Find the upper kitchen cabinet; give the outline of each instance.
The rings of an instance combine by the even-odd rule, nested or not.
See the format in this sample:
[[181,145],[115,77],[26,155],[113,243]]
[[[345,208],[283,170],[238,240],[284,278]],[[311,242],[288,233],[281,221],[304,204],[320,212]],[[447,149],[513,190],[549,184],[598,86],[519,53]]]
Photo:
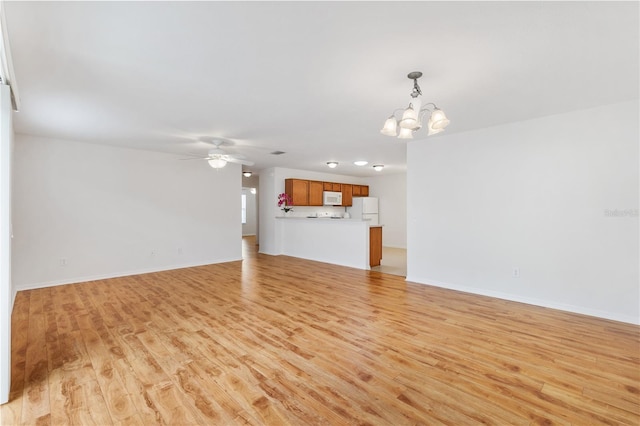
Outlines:
[[[292,198],[292,202],[294,206],[305,206],[309,205],[309,181],[300,179],[285,179],[285,192]],[[320,201],[320,205],[322,205],[322,198]],[[322,191],[321,194],[322,197]]]
[[323,189],[324,187],[323,182],[317,181],[308,181],[308,205],[313,206],[323,206]]
[[323,187],[324,191],[327,191],[340,192],[342,184],[338,183],[328,182],[323,182]]
[[323,206],[323,191],[342,192],[342,202],[341,206],[352,206],[352,201],[353,197],[365,197],[369,196],[369,187],[365,185],[345,184],[289,178],[285,180],[285,191],[292,199],[294,206]]
[[365,185],[352,185],[352,196],[355,197],[368,197],[369,195],[369,186]]
[[352,206],[352,199],[353,195],[352,193],[353,189],[353,185],[349,184],[341,184],[342,202],[342,206]]

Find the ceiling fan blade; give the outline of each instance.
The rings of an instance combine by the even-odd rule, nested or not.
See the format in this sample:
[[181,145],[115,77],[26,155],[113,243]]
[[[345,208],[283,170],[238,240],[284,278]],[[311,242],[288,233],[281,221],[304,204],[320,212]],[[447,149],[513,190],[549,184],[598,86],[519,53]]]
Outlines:
[[239,159],[235,158],[229,157],[224,159],[229,162],[243,165],[248,166],[253,166],[255,162],[244,160]]
[[189,158],[181,158],[178,160],[207,160],[211,158],[209,157],[193,157]]
[[236,159],[241,160],[246,160],[247,157],[245,155],[239,154],[226,154],[227,157]]

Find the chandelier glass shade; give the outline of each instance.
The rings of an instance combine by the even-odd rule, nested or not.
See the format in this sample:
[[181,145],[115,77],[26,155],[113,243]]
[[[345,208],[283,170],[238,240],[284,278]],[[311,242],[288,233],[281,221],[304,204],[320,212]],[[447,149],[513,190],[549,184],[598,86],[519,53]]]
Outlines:
[[381,131],[382,135],[393,136],[397,136],[397,121],[393,115],[386,120],[382,130]]
[[406,108],[399,123],[399,126],[404,129],[408,129],[415,130],[418,125],[418,115],[414,109],[411,103],[408,108]]
[[429,121],[429,127],[438,130],[442,130],[451,122],[447,118],[444,112],[436,107],[431,114]]
[[[397,137],[401,139],[413,139],[413,130],[411,129],[405,128],[401,128],[399,134],[398,132]],[[392,136],[396,136],[397,135],[392,135]]]
[[[412,139],[414,132],[422,128],[422,122],[426,115],[430,115],[427,123],[428,135],[436,134],[443,131],[450,122],[447,118],[444,112],[433,103],[428,103],[422,109],[422,93],[417,81],[423,74],[420,72],[413,72],[408,74],[408,77],[414,81],[414,85],[409,106],[404,109],[396,109],[392,115],[386,120],[383,127],[380,132],[384,135],[397,137],[401,139]],[[395,116],[398,111],[403,111],[399,119]]]

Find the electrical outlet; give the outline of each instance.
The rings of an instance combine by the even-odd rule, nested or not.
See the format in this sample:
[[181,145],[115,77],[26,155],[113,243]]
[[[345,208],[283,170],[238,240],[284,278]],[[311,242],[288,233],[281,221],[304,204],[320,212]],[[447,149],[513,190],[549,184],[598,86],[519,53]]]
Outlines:
[[183,253],[183,249],[180,247],[177,248],[177,253],[180,255],[184,254]]
[[513,267],[512,274],[513,277],[515,278],[519,278],[520,276],[520,271],[518,267]]
[[67,265],[67,259],[65,258],[60,258],[59,260],[59,264],[62,268],[63,267]]

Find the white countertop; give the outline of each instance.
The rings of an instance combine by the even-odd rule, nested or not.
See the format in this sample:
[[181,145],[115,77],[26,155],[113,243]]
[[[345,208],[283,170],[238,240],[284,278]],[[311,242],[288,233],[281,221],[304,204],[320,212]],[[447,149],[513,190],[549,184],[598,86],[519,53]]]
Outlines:
[[[286,217],[282,216],[276,216],[276,219],[287,220],[300,220],[318,222],[344,223],[357,223],[370,222],[370,220],[347,218],[317,217],[305,217],[297,216],[299,217],[293,216]],[[376,225],[369,225],[375,227],[379,226],[383,226],[381,223]]]

